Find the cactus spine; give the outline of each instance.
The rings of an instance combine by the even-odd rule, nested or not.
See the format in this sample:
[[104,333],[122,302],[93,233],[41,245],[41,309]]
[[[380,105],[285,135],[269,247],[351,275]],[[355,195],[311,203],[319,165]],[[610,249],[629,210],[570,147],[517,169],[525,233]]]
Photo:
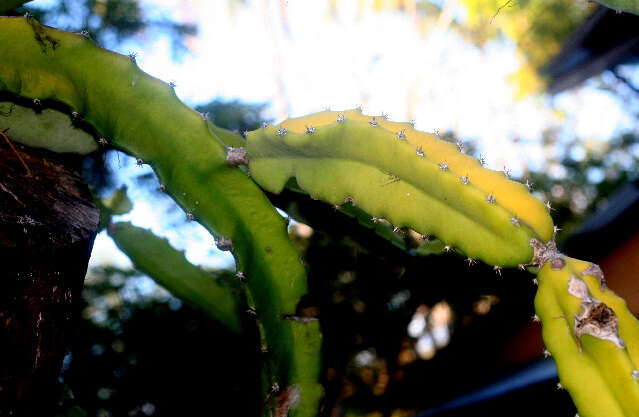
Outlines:
[[306,291],[305,271],[299,261],[299,254],[288,238],[285,222],[254,183],[241,170],[225,163],[226,146],[215,129],[200,115],[180,102],[169,85],[142,72],[130,58],[98,48],[86,37],[42,26],[32,18],[22,18],[0,18],[0,51],[5,65],[0,66],[0,91],[20,102],[37,100],[42,107],[54,106],[70,115],[77,114],[111,145],[136,156],[138,161],[152,166],[165,190],[189,213],[219,239],[230,240],[237,267],[246,276],[249,304],[256,311],[265,344],[268,348],[265,395],[271,385],[278,384],[284,392],[292,392],[293,386],[298,400],[294,415],[311,416],[316,414],[322,390],[319,384],[320,339],[318,322],[298,322],[284,318],[296,313],[297,303]]

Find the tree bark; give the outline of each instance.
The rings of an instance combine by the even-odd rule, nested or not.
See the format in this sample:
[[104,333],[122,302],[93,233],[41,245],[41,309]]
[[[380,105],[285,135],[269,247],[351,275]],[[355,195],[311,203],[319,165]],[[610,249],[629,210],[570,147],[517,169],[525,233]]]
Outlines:
[[64,155],[13,144],[4,135],[0,135],[0,416],[52,416],[62,397],[62,388],[59,379],[63,361],[77,315],[81,291],[99,220],[99,212],[93,203],[88,187],[79,176],[80,158],[74,155]]

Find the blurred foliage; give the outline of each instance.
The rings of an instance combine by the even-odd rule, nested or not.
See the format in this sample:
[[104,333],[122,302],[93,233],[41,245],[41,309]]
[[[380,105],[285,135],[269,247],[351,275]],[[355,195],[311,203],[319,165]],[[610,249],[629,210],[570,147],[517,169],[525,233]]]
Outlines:
[[241,133],[248,131],[257,129],[263,121],[270,122],[270,120],[266,120],[262,117],[262,113],[267,106],[265,103],[255,104],[242,102],[238,100],[230,100],[228,101],[216,99],[208,103],[194,107],[199,113],[209,114],[209,120],[215,125],[227,129]]
[[466,8],[468,14],[466,23],[473,30],[473,40],[481,46],[488,41],[497,37],[505,37],[515,43],[521,56],[521,67],[511,76],[518,87],[518,96],[523,97],[544,91],[545,81],[539,76],[539,72],[561,49],[562,44],[593,10],[595,6],[584,1],[566,0],[540,1],[534,0],[459,0]]
[[[392,10],[400,10],[410,16],[424,37],[432,28],[441,28],[455,30],[466,39],[482,47],[489,41],[495,39],[506,39],[516,44],[520,56],[520,68],[510,77],[517,88],[517,98],[523,98],[543,91],[546,85],[545,81],[539,73],[560,50],[563,43],[594,9],[596,5],[586,1],[564,0],[543,1],[535,0],[448,0],[444,1],[428,0],[360,0],[357,4],[357,16],[369,12],[377,13]],[[333,13],[345,2],[338,0],[331,0],[331,9]]]
[[584,141],[576,137],[567,144],[561,144],[557,132],[552,130],[545,133],[544,138],[545,154],[549,156],[541,170],[529,173],[535,188],[542,193],[542,198],[552,202],[553,210],[552,214],[556,224],[563,225],[559,240],[573,232],[585,219],[597,210],[605,207],[609,198],[625,183],[636,181],[639,177],[639,137],[634,133],[626,133],[606,141]]
[[[110,267],[90,270],[83,293],[82,320],[78,320],[76,337],[64,365],[63,378],[81,408],[90,416],[159,416],[200,415],[208,409],[213,415],[259,415],[259,390],[258,341],[256,332],[249,330],[242,336],[226,331],[224,327],[206,318],[203,313],[186,305],[134,271]],[[219,272],[232,279],[231,272]]]
[[100,45],[112,48],[120,42],[149,30],[156,31],[167,35],[171,38],[174,58],[187,51],[184,41],[185,37],[195,35],[197,31],[194,25],[174,22],[168,18],[147,17],[138,0],[59,0],[56,4],[46,8],[36,8],[27,3],[24,7],[17,9],[16,14],[23,14],[26,10],[30,13],[41,23],[69,31],[78,32],[86,30],[91,38],[97,41]]

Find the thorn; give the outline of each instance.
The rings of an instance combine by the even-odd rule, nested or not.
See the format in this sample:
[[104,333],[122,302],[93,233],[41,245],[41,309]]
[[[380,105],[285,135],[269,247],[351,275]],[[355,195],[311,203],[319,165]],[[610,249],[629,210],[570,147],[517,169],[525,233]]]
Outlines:
[[373,223],[377,223],[381,220],[379,219],[381,218],[373,216],[371,219],[371,220]]
[[85,29],[84,29],[79,32],[80,35],[88,39],[91,39],[89,31]]
[[42,105],[40,100],[36,98],[32,100],[34,101],[33,102],[34,106],[39,107],[43,106]]
[[307,126],[306,127],[306,133],[310,135],[314,133],[316,129],[316,128],[311,125]]
[[235,278],[236,278],[241,282],[246,282],[246,277],[242,271],[238,271],[237,273],[236,271]]
[[631,374],[631,375],[635,380],[639,380],[639,371],[635,370],[633,370]]
[[210,120],[210,113],[208,112],[202,112],[204,113],[200,113],[203,120],[208,121]]
[[276,382],[274,382],[270,389],[270,393],[278,393],[280,391],[280,387],[278,383]]
[[397,133],[397,138],[401,140],[402,139],[406,139],[405,130],[403,130]]
[[532,192],[533,188],[533,186],[534,184],[527,179],[526,178],[526,182],[525,184],[528,189],[529,192]]
[[540,321],[540,319],[538,315],[534,314],[532,318],[532,321],[536,323],[539,323]]
[[480,154],[479,158],[478,159],[479,162],[482,167],[484,167],[486,165],[486,161],[484,156]]
[[266,129],[268,127],[268,123],[266,122],[262,122],[262,125],[261,125],[263,129]]
[[424,153],[422,147],[423,146],[418,146],[416,150],[416,154],[421,157],[424,157]]
[[277,132],[278,135],[283,137],[284,136],[286,135],[288,131],[287,130],[286,128],[280,127]]
[[511,170],[510,170],[505,166],[504,165],[503,171],[504,175],[509,179],[511,179]]
[[337,120],[338,123],[340,123],[344,122],[345,118],[343,114],[339,114]]
[[78,121],[80,117],[79,113],[74,111],[74,112],[71,113],[71,116],[73,122]]
[[244,138],[247,138],[249,132],[248,130],[244,130],[244,132],[242,134]]
[[252,307],[249,307],[246,312],[247,314],[253,318],[256,318],[258,314],[256,309]]
[[435,129],[435,135],[440,139],[441,139],[439,129]]
[[550,240],[555,241],[556,236],[558,231],[562,230],[557,226],[555,225],[553,228],[553,232],[552,239]]
[[550,201],[546,201],[545,205],[548,211],[550,212],[554,209],[552,209]]
[[512,217],[511,220],[511,224],[518,227],[520,226],[520,220],[516,217]]
[[136,165],[140,167],[144,164],[143,160],[141,158],[137,158],[136,161]]
[[242,147],[237,148],[231,147],[226,147],[226,153],[225,162],[229,165],[235,167],[241,165],[248,165],[249,161],[247,153],[246,148]]
[[465,263],[466,261],[469,266],[475,265],[478,262],[474,259],[469,257],[465,259]]
[[136,64],[136,62],[137,52],[129,52],[128,56],[131,61],[135,64]]
[[389,117],[388,113],[382,112],[381,113],[380,117],[385,120],[388,120],[389,118]]
[[355,206],[355,203],[353,198],[349,196],[344,199],[344,203],[346,204],[350,204],[349,203],[353,206]]
[[533,280],[533,284],[536,286],[538,286],[538,281],[535,277]]
[[164,184],[160,184],[159,186],[159,190],[162,192],[166,192],[166,186]]
[[401,233],[402,231],[400,227],[395,226],[394,228],[393,226],[393,232],[396,233]]
[[465,185],[467,185],[469,183],[469,179],[468,176],[462,176],[460,179],[461,183]]
[[547,358],[551,357],[551,353],[547,350],[545,350],[543,351],[543,355],[546,359]]
[[415,128],[416,120],[414,119],[412,119],[408,122],[411,127],[412,128],[414,129]]
[[98,140],[98,144],[101,146],[106,146],[108,143],[107,139],[106,139],[102,137],[101,136]]
[[216,245],[219,250],[224,251],[231,251],[234,249],[233,244],[231,240],[224,237],[219,237],[215,242]]
[[502,276],[502,267],[500,266],[495,265],[493,268],[493,269],[497,275]]
[[334,205],[333,207],[335,211],[339,211],[341,209],[341,205]]
[[526,265],[524,264],[518,264],[517,268],[522,271],[526,271]]
[[260,350],[261,350],[262,355],[263,354],[265,354],[269,353],[268,347],[266,345],[262,345]]
[[186,218],[189,222],[194,220],[194,216],[191,212],[187,212],[186,214]]
[[460,140],[459,139],[456,143],[456,144],[458,148],[459,152],[463,153],[465,148],[465,147],[464,143]]
[[375,117],[373,117],[371,121],[370,120],[369,124],[374,127],[378,126],[378,123]]
[[453,252],[454,252],[454,248],[451,246],[448,245],[444,246],[444,251],[448,253]]
[[175,81],[170,81],[168,84],[170,88],[175,89],[176,85]]
[[430,240],[430,236],[426,234],[422,234],[421,236],[420,234],[420,238],[426,242],[429,242]]
[[496,201],[496,200],[492,193],[491,193],[486,197],[486,201],[491,204],[495,203]]
[[447,166],[446,162],[443,162],[439,164],[439,166],[440,170],[444,171],[448,170],[448,164]]
[[562,387],[561,383],[557,383],[556,388],[558,390],[563,390],[563,385]]

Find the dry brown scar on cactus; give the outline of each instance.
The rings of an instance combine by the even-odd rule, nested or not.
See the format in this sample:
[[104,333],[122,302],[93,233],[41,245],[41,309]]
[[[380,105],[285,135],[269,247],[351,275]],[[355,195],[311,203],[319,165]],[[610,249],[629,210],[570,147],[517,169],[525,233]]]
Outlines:
[[575,316],[574,331],[580,353],[582,352],[581,337],[584,333],[600,339],[611,341],[618,347],[623,349],[626,346],[623,340],[618,336],[618,320],[614,311],[604,303],[589,296],[588,288],[585,282],[573,275],[570,279],[568,286],[568,292],[572,295],[581,299],[581,313]]
[[604,291],[608,288],[604,276],[604,274],[599,265],[592,263],[579,275],[588,275],[593,276],[599,280],[601,290]]

